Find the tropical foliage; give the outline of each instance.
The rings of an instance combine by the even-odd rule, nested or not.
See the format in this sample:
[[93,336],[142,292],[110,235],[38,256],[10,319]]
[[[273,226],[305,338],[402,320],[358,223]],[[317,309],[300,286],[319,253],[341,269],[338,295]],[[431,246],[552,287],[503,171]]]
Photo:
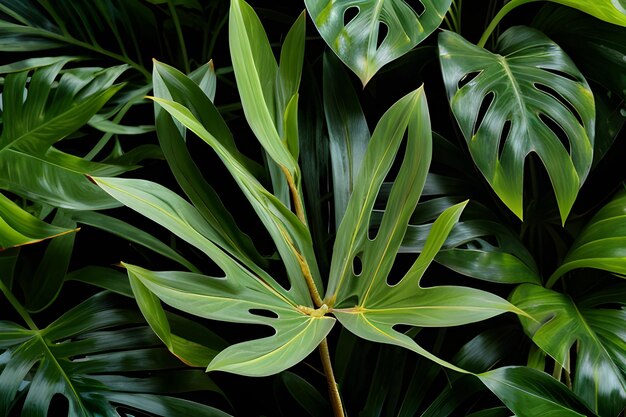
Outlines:
[[119,416],[336,415],[445,417],[624,416],[626,408],[626,194],[624,122],[626,118],[626,5],[616,0],[581,1],[491,0],[486,4],[469,0],[372,0],[344,1],[310,0],[266,7],[255,1],[109,0],[64,2],[0,0],[1,101],[0,174],[0,416]]

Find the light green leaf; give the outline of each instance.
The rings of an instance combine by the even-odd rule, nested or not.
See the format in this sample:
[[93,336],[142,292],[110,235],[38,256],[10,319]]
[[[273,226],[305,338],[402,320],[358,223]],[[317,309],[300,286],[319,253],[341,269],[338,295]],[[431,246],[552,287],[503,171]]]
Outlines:
[[[199,67],[193,71],[188,75],[191,80],[195,82],[211,101],[214,102],[216,92],[217,82],[214,65],[212,59],[209,62]],[[153,72],[153,77],[155,75]]]
[[69,233],[76,232],[76,228],[61,227],[49,224],[37,218],[24,210],[4,195],[0,193],[0,252],[9,248],[34,243]]
[[224,262],[221,266],[226,277],[216,278],[191,273],[177,272],[153,272],[131,265],[126,265],[130,276],[140,281],[149,290],[168,305],[189,313],[210,319],[233,322],[259,324],[273,327],[276,333],[269,337],[232,345],[218,354],[208,366],[208,371],[219,370],[250,376],[261,376],[270,375],[286,369],[298,363],[316,348],[332,327],[336,320],[328,316],[316,317],[305,314],[289,300],[271,291],[267,285],[252,274],[231,261],[231,266]]
[[[511,302],[531,315],[535,320],[523,317],[520,318],[525,330],[536,344],[566,369],[573,372],[574,392],[596,413],[603,416],[615,416],[622,412],[626,403],[626,362],[624,355],[626,348],[626,311],[616,309],[580,308],[567,296],[532,284],[523,284],[516,289],[511,296]],[[570,356],[574,345],[576,346],[575,359],[575,368],[571,370],[567,369]]]
[[[444,286],[428,288],[420,288],[420,281],[425,271],[440,249],[465,206],[466,202],[449,207],[434,224],[420,256],[402,278],[391,285],[389,276],[409,221],[421,193],[430,163],[431,135],[427,104],[421,88],[401,99],[384,115],[375,130],[367,150],[345,215],[337,234],[326,301],[333,304],[333,313],[346,328],[360,337],[376,342],[398,345],[416,352],[443,366],[462,372],[467,372],[438,358],[416,344],[414,340],[393,328],[400,324],[427,327],[453,326],[483,320],[508,311],[521,312],[501,298],[486,292],[470,288]],[[384,215],[374,238],[368,237],[369,221],[377,193],[393,163],[407,127],[408,136],[404,159],[391,190]],[[355,258],[361,263],[360,267],[354,266]]]
[[595,415],[584,406],[580,400],[568,388],[545,373],[526,367],[503,367],[478,375],[482,382],[501,399],[504,404],[519,417],[594,417]]
[[[512,27],[499,38],[495,54],[475,46],[453,32],[442,32],[439,37],[440,59],[444,80],[452,109],[467,142],[474,161],[499,197],[518,217],[523,218],[523,186],[524,162],[529,153],[535,152],[547,169],[554,190],[563,224],[591,167],[593,155],[593,140],[595,117],[593,95],[583,76],[560,48],[538,31],[523,27]],[[479,121],[481,107],[490,104]],[[562,144],[559,135],[567,137],[568,145]]]
[[[229,18],[229,39],[232,63],[244,112],[251,128],[269,156],[280,166],[284,167],[290,174],[296,183],[299,183],[299,169],[295,160],[282,140],[278,127],[285,109],[277,107],[278,103],[274,93],[279,70],[268,40],[264,30],[255,12],[248,4],[241,0],[232,0]],[[291,66],[285,66],[286,71],[285,75],[280,77],[282,90],[288,85],[286,76],[292,79]],[[286,104],[291,98],[292,94],[283,98]],[[302,16],[299,20],[303,26],[304,19]]]
[[578,9],[599,19],[618,25],[626,27],[626,3],[622,0],[596,0],[592,1],[582,0],[550,0],[573,8]]
[[[365,85],[382,66],[407,53],[439,27],[452,2],[451,0],[423,0],[417,4],[423,7],[423,12],[414,10],[405,0],[304,0],[308,10],[318,30],[328,45],[351,70],[356,73]],[[355,11],[355,17],[346,23],[346,16]],[[383,40],[381,34],[385,34]]]
[[578,236],[566,256],[561,265],[550,277],[547,286],[551,287],[559,277],[574,269],[581,268],[596,268],[624,275],[626,274],[626,189],[622,189],[618,194],[593,217]]
[[[311,300],[304,273],[310,274],[317,288],[322,288],[320,276],[309,230],[295,214],[273,195],[268,192],[248,168],[234,146],[230,133],[223,120],[218,116],[212,117],[218,112],[208,99],[203,103],[190,100],[182,100],[189,108],[177,102],[155,97],[154,101],[162,107],[177,120],[211,146],[224,163],[272,237],[287,271],[294,299],[300,304],[309,305]],[[197,87],[196,85],[184,86],[191,92],[184,97],[201,97],[193,92]],[[174,96],[175,91],[180,97],[182,91],[179,87],[170,90]]]

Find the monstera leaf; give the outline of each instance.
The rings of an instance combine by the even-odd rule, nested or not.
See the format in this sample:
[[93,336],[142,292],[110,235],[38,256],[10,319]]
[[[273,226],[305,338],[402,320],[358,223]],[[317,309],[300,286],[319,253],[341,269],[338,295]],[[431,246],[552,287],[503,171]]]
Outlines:
[[564,223],[589,170],[593,159],[594,105],[592,93],[583,77],[571,61],[559,47],[538,31],[523,27],[512,27],[500,37],[494,53],[475,46],[452,32],[442,32],[439,41],[441,67],[451,107],[466,140],[475,163],[503,202],[519,217],[523,217],[523,188],[524,160],[529,153],[535,152],[545,166],[555,191],[561,217]]
[[75,58],[57,57],[22,61],[2,68],[3,72],[7,72],[2,95],[3,115],[3,129],[0,138],[0,188],[33,200],[61,207],[76,209],[96,209],[114,207],[118,204],[86,179],[83,174],[116,175],[131,170],[134,166],[94,162],[61,151],[52,145],[81,128],[101,109],[122,86],[112,84],[126,69],[125,65],[108,69],[90,68],[62,69]]
[[[381,67],[408,52],[439,27],[452,2],[451,0],[423,0],[417,4],[422,6],[424,10],[414,10],[405,0],[304,0],[308,11],[318,30],[326,42],[342,61],[358,75],[364,85],[370,80]],[[353,11],[355,17],[349,17]]]
[[[442,245],[466,204],[461,203],[446,209],[433,225],[421,255],[405,275],[396,283],[389,284],[394,277],[389,276],[408,224],[424,185],[431,157],[431,132],[427,104],[422,88],[400,99],[380,120],[369,144],[345,215],[337,233],[331,266],[329,283],[325,300],[333,306],[333,313],[348,330],[365,339],[405,347],[453,369],[457,368],[439,359],[416,344],[414,340],[393,328],[399,324],[427,327],[438,326],[452,326],[486,319],[507,311],[520,311],[498,296],[474,289],[461,287],[443,287],[424,288],[419,285],[422,276]],[[390,193],[385,212],[374,238],[369,237],[370,218],[378,191],[391,167],[402,142],[403,132],[409,128],[404,159]]]
[[626,3],[622,0],[598,0],[591,2],[584,0],[550,0],[573,8],[578,9],[599,19],[621,26],[626,26]]
[[118,416],[117,407],[134,408],[164,416],[196,413],[202,415],[223,417],[227,414],[208,406],[161,394],[200,390],[220,391],[201,370],[182,369],[182,363],[168,353],[143,321],[138,312],[118,307],[112,294],[108,292],[100,292],[64,314],[45,328],[24,328],[12,322],[0,320],[0,414],[7,415],[11,410],[18,411],[18,404],[22,404],[22,415],[44,416],[48,414],[48,409],[55,395],[66,397],[70,416]]
[[[626,323],[626,311],[622,309],[596,308],[592,305],[583,307],[576,305],[571,298],[563,294],[531,284],[523,284],[515,290],[511,296],[511,302],[528,312],[535,320],[521,317],[522,325],[535,343],[568,371],[570,358],[575,357],[575,366],[572,370],[574,391],[596,413],[603,416],[616,416],[623,411],[626,400],[626,381],[624,353],[626,346],[626,336],[623,330]],[[624,305],[624,298],[614,297],[609,301]]]

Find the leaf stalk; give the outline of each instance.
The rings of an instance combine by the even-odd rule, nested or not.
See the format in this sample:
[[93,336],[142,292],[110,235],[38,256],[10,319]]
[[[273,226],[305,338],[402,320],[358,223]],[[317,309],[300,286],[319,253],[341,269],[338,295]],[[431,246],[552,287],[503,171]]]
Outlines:
[[512,10],[517,7],[527,3],[535,2],[541,0],[512,0],[503,6],[493,19],[484,32],[477,44],[478,47],[484,48],[485,45],[492,33],[503,18]]
[[36,331],[40,331],[36,325],[30,316],[28,312],[15,297],[2,280],[0,278],[0,290],[4,295],[12,306],[18,313],[31,330]]
[[321,359],[328,384],[328,390],[334,417],[343,417],[345,416],[341,399],[336,381],[334,375],[327,340],[325,337],[320,344],[318,349],[319,349]]

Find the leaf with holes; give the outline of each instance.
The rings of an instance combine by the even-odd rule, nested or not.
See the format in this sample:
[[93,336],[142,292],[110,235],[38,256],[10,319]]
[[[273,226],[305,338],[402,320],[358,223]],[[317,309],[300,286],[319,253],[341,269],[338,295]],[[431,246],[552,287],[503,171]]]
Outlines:
[[562,221],[566,220],[580,188],[584,182],[592,163],[595,114],[593,95],[584,78],[564,52],[558,46],[536,30],[523,27],[512,27],[500,37],[494,53],[475,46],[455,33],[443,32],[439,38],[441,68],[451,107],[466,140],[475,163],[503,202],[519,217],[523,218],[523,182],[525,158],[533,151],[545,165],[554,189]]
[[329,332],[335,322],[333,318],[325,316],[316,317],[305,313],[305,308],[297,305],[291,300],[271,290],[269,286],[223,253],[220,257],[216,254],[214,258],[224,271],[225,277],[214,278],[198,274],[181,272],[153,272],[131,265],[126,265],[132,285],[139,283],[167,304],[186,312],[210,319],[241,323],[258,324],[272,327],[276,332],[271,336],[233,345],[220,352],[208,365],[208,371],[219,370],[250,376],[264,376],[277,373],[298,363],[314,350]]
[[319,32],[330,47],[349,68],[358,75],[364,86],[381,67],[408,52],[439,27],[453,0],[422,0],[416,3],[421,8],[416,10],[403,0],[304,0],[307,8]]
[[[346,213],[338,230],[333,254],[326,302],[332,305],[335,316],[350,331],[363,338],[376,342],[398,345],[414,351],[452,369],[463,371],[438,358],[416,344],[414,340],[394,329],[395,325],[404,324],[425,327],[452,326],[483,320],[508,311],[521,312],[501,298],[486,292],[470,288],[446,286],[424,288],[419,285],[423,274],[441,247],[467,202],[455,205],[444,211],[433,225],[428,239],[420,256],[405,275],[396,283],[390,281],[395,278],[389,276],[408,224],[424,185],[431,158],[431,132],[427,105],[423,90],[420,88],[401,99],[388,110],[377,125],[367,149]],[[374,238],[369,237],[370,218],[378,191],[395,160],[406,129],[408,133],[404,158],[391,190],[384,215]]]
[[[615,416],[622,412],[626,403],[626,360],[623,355],[626,350],[626,309],[598,308],[594,306],[579,306],[568,296],[532,284],[523,284],[516,289],[511,296],[511,302],[528,312],[534,319],[520,318],[525,330],[536,344],[567,370],[573,373],[573,391],[593,410],[601,416]],[[570,357],[575,357],[575,368],[569,369]],[[611,301],[624,305],[624,299]]]
[[[66,397],[70,416],[85,417],[96,415],[117,417],[116,408],[120,406],[134,407],[139,403],[151,404],[156,415],[177,415],[176,410],[182,401],[162,394],[201,390],[221,391],[201,370],[190,370],[160,346],[160,342],[145,324],[137,311],[120,308],[115,297],[107,291],[96,294],[64,314],[45,328],[37,329],[26,329],[12,322],[0,321],[0,415],[17,415],[21,409],[21,415],[46,416],[54,396],[59,395]],[[188,402],[189,411],[202,415],[228,416],[218,410],[198,403]]]

